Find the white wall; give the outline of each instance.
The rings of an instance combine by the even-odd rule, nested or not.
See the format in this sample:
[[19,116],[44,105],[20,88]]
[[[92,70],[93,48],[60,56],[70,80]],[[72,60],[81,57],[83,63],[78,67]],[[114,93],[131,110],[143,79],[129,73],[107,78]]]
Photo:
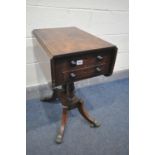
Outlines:
[[44,64],[45,68],[48,67],[47,58],[43,53],[41,47],[39,47],[37,54],[41,55],[39,60],[36,56],[36,44],[37,44],[35,39],[32,35],[32,30],[37,28],[56,27],[75,26],[87,31],[98,36],[99,37],[104,39],[118,46],[118,54],[116,63],[114,71],[125,70],[123,69],[128,69],[129,50],[128,47],[128,0],[27,0],[27,30],[26,34],[27,48],[27,63],[26,67],[27,71],[27,86],[36,85],[46,83],[50,80],[50,75],[51,74],[47,73],[47,78],[41,73],[40,68],[40,63]]

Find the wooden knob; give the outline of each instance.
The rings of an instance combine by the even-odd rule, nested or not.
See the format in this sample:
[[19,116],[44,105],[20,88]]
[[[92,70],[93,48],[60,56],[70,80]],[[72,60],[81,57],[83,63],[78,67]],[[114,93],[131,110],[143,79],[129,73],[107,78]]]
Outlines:
[[97,67],[96,66],[96,71],[99,72],[103,71],[100,69],[102,68]]
[[70,73],[70,76],[73,80],[76,76],[76,74],[72,73]]
[[98,55],[97,58],[98,60],[102,60],[104,58],[102,56]]
[[71,62],[70,60],[70,65],[74,67],[75,65],[76,67],[76,61],[72,60]]

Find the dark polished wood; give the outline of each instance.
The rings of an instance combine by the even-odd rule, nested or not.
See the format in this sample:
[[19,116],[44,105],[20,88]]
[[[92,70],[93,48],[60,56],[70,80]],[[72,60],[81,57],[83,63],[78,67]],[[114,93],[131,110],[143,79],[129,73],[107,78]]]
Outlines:
[[[34,30],[33,33],[41,45],[45,50],[50,59],[52,83],[53,95],[43,98],[42,101],[52,101],[58,98],[61,102],[62,106],[62,113],[61,124],[56,137],[56,142],[60,144],[62,142],[64,134],[66,124],[67,124],[68,115],[68,111],[72,109],[77,108],[82,116],[89,122],[91,127],[99,127],[100,125],[95,119],[90,117],[90,116],[84,107],[84,101],[75,95],[75,89],[74,82],[77,81],[97,76],[101,75],[108,76],[112,74],[115,62],[117,52],[117,48],[116,46],[88,33],[81,30],[75,27],[69,27],[65,28],[60,28],[38,29]],[[57,86],[61,86],[62,88],[57,89]]]
[[[57,58],[53,59],[53,62],[55,67],[53,70],[54,73],[55,71],[55,76],[52,76],[54,82],[53,83],[55,86],[60,85],[67,82],[72,81],[77,81],[82,79],[86,79],[92,77],[98,76],[99,75],[103,75],[108,76],[106,75],[111,75],[113,70],[114,65],[113,62],[115,61],[116,55],[116,48],[112,47],[114,48],[110,48],[102,50],[98,50],[89,52],[87,51],[77,55],[65,56],[61,58]],[[74,63],[76,64],[81,61],[82,65],[73,65],[72,62],[76,62]],[[74,73],[75,77],[72,77],[71,74]],[[100,67],[100,71],[96,69]],[[102,57],[102,59],[100,59],[98,58]]]
[[54,57],[69,54],[78,53],[81,51],[86,51],[106,48],[115,46],[93,35],[79,29],[75,27],[66,27],[64,28],[55,28],[37,29],[33,30],[33,33],[36,37],[40,43],[46,51],[50,58]]
[[[111,75],[113,70],[115,59],[116,59],[117,47],[99,38],[81,30],[75,27],[69,27],[65,28],[57,28],[41,29],[37,29],[33,31],[33,33],[36,37],[37,39],[45,50],[51,61],[51,71],[52,83],[53,87],[67,83],[65,82],[73,81],[77,81],[100,75],[104,75],[107,76]],[[95,68],[100,68],[100,72]],[[75,77],[70,76],[75,74]]]
[[96,120],[90,117],[88,113],[84,107],[84,101],[76,96],[74,92],[74,83],[72,82],[70,83],[65,84],[67,85],[63,85],[62,89],[57,89],[59,99],[60,99],[62,105],[63,111],[62,113],[61,124],[56,137],[56,142],[60,144],[60,142],[61,144],[63,139],[65,127],[66,126],[67,118],[68,111],[74,109],[74,108],[78,108],[79,111],[84,118],[89,122],[91,127],[99,127],[100,125]]
[[99,127],[100,125],[95,119],[90,117],[89,114],[84,107],[84,103],[81,99],[78,104],[78,109],[82,116],[89,122],[91,127]]
[[58,131],[56,138],[56,143],[60,144],[61,142],[62,144],[62,141],[64,133],[65,127],[67,123],[68,117],[68,112],[67,108],[63,108],[61,122],[60,129]]

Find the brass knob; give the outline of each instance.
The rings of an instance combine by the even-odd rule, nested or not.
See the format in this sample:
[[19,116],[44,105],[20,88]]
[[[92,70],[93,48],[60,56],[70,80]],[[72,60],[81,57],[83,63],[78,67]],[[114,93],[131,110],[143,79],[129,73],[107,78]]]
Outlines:
[[76,74],[72,73],[70,73],[70,76],[73,80],[76,76]]
[[71,62],[70,60],[70,64],[72,67],[76,66],[76,61],[72,60]]
[[97,60],[102,60],[104,58],[102,56],[98,55],[97,58]]
[[103,71],[100,69],[102,68],[97,67],[96,66],[96,71],[99,72]]

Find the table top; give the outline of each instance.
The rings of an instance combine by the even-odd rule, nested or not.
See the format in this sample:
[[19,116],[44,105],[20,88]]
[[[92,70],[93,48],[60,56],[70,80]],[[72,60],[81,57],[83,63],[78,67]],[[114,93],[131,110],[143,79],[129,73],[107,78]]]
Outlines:
[[33,33],[34,35],[45,50],[49,56],[51,58],[57,56],[76,53],[78,52],[89,51],[96,49],[101,49],[115,46],[103,40],[80,29],[75,27],[64,27],[62,28],[55,28],[37,29],[33,30]]

